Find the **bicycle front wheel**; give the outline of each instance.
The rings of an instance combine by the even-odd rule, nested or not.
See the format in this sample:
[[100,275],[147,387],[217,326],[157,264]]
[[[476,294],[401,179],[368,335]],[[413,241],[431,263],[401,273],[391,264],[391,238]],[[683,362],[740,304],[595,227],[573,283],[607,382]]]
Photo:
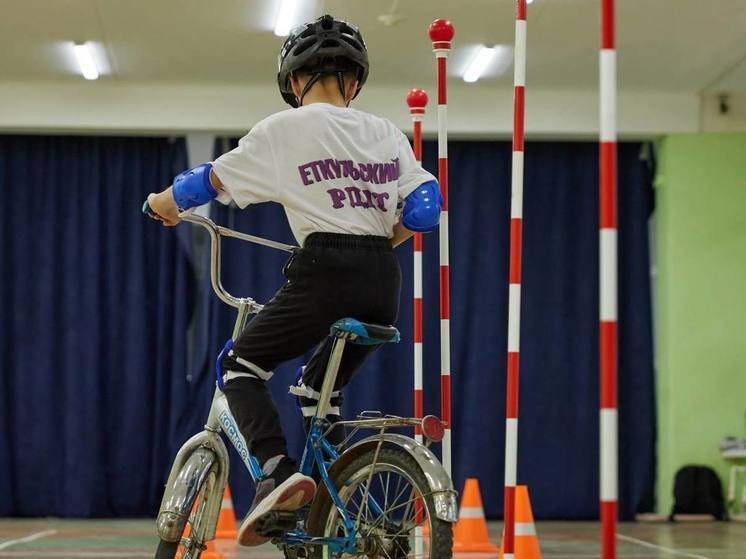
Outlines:
[[207,497],[217,482],[216,469],[213,467],[203,481],[194,500],[189,518],[179,541],[175,542],[160,540],[154,559],[198,559],[204,549],[204,537],[209,520],[206,513]]
[[[338,490],[346,512],[356,526],[359,550],[353,556],[379,557],[383,559],[419,558],[424,559],[450,559],[452,555],[452,525],[436,517],[434,503],[426,477],[414,458],[406,450],[395,447],[383,447],[376,453],[376,447],[358,457],[334,476],[334,485]],[[326,492],[321,495],[324,500],[307,525],[309,534],[327,537],[335,537],[345,535],[340,513]],[[314,547],[313,559],[330,559],[343,555],[333,555],[327,547]]]

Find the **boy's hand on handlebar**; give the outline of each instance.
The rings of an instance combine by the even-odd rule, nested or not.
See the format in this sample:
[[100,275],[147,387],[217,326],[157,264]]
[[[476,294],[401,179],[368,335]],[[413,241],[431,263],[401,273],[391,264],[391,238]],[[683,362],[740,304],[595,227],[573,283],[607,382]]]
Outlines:
[[174,226],[180,223],[179,213],[178,208],[172,194],[172,186],[162,192],[149,194],[147,200],[152,213],[151,217],[162,222],[164,226]]

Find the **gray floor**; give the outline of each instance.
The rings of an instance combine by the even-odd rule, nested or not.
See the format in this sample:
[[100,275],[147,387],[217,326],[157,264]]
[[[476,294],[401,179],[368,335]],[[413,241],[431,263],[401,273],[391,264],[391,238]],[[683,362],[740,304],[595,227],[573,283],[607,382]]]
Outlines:
[[[156,541],[153,522],[146,520],[92,520],[88,521],[47,519],[0,519],[0,557],[80,559],[100,558],[152,558]],[[746,523],[699,522],[695,523],[620,524],[618,529],[619,559],[654,559],[673,558],[696,559],[746,559]],[[598,557],[598,527],[597,523],[539,522],[537,528],[544,559],[592,559]],[[218,551],[227,559],[249,558],[260,559],[278,559],[283,556],[270,545],[252,549],[237,548],[234,542],[218,541]],[[501,528],[499,523],[490,523],[490,533],[493,541],[498,543]],[[473,559],[487,559],[493,557],[488,554],[467,554]]]

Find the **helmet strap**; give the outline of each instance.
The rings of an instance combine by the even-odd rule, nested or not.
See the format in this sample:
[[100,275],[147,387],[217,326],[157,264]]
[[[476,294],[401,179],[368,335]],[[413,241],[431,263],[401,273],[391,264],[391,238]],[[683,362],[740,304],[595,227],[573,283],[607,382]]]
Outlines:
[[345,106],[349,106],[350,100],[348,100],[346,96],[345,85],[344,79],[343,72],[339,71],[341,72],[337,72],[337,76],[340,92]]
[[[308,92],[323,75],[320,71],[312,75],[308,82],[304,86],[298,99],[297,97],[298,106],[302,106],[304,98]],[[345,88],[344,74],[341,71],[336,73],[339,89],[345,106],[349,106],[351,99],[347,99]]]
[[307,83],[305,85],[298,100],[298,105],[301,106],[303,105],[303,100],[305,96],[314,84],[322,77],[322,73],[318,72],[314,73]]

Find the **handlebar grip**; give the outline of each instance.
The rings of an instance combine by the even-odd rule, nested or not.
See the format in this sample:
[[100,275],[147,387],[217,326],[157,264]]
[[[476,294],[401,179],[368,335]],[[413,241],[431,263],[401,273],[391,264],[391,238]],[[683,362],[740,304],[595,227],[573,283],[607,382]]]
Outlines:
[[153,216],[155,215],[151,208],[147,199],[146,199],[143,204],[142,209],[142,213],[149,216]]
[[146,199],[143,204],[142,209],[142,213],[147,216],[158,221],[163,221],[163,219],[156,213],[152,210],[149,204],[148,200]]

